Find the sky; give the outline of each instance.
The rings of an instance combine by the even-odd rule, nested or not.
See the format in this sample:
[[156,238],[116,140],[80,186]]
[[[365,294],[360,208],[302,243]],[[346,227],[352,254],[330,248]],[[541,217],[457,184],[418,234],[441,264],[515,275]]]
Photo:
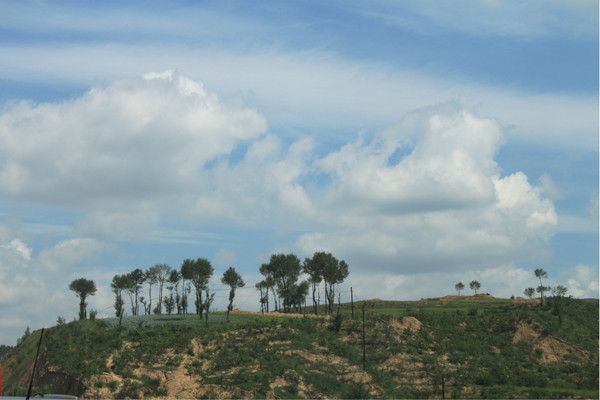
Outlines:
[[334,1],[259,2],[225,1],[116,2],[0,1],[0,339],[0,343],[13,344],[23,331],[53,324],[58,317],[75,318],[79,302],[67,285],[77,277],[95,280],[99,292],[87,302],[102,318],[113,315],[110,279],[117,274],[163,262],[177,268],[185,258],[207,257],[216,269],[209,286],[218,293],[214,306],[223,310],[227,299],[219,277],[229,265],[238,268],[247,284],[236,296],[237,307],[258,310],[258,267],[274,253],[293,252],[302,259],[324,250],[349,263],[351,276],[339,287],[345,302],[351,286],[357,299],[415,299],[452,294],[457,281],[480,280],[483,291],[499,297],[520,296],[524,288],[537,285],[532,269],[546,269],[549,285],[563,284],[574,297],[598,297],[598,2],[592,1],[433,0],[352,2]]

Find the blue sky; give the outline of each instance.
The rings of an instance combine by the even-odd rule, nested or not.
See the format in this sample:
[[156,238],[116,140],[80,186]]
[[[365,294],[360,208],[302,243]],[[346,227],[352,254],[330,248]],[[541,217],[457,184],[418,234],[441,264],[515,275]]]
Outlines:
[[[177,267],[185,257],[211,258],[218,276],[228,265],[236,265],[250,284],[258,280],[257,268],[272,252],[291,251],[303,257],[323,248],[350,263],[351,277],[343,286],[353,286],[358,296],[412,299],[447,294],[458,280],[480,279],[484,290],[499,296],[520,295],[524,287],[534,285],[531,269],[541,266],[549,272],[551,284],[565,284],[576,297],[598,296],[598,4],[594,1],[421,1],[399,2],[153,2],[149,3],[10,1],[0,3],[0,311],[7,316],[0,324],[0,342],[12,342],[27,325],[37,327],[76,313],[74,296],[65,289],[70,279],[90,275],[101,287],[91,306],[110,315],[111,295],[107,285],[113,274],[163,261]],[[250,288],[241,294],[239,306],[256,309],[257,295]],[[39,294],[39,298],[23,299],[22,287]]]

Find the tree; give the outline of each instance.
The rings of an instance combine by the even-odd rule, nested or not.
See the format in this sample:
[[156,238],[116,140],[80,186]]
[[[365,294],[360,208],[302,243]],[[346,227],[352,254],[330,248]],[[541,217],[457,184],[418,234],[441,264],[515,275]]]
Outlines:
[[215,294],[213,293],[211,294],[208,287],[206,289],[204,305],[205,313],[205,322],[207,326],[208,324],[209,310],[212,303],[213,303]]
[[312,259],[306,258],[303,265],[303,272],[309,277],[308,282],[312,288],[313,311],[316,315],[318,313],[318,309],[316,293],[319,285],[323,279],[323,274],[326,264],[332,260],[330,260],[331,254],[322,252],[314,252]]
[[240,287],[244,287],[245,283],[237,271],[233,267],[229,267],[224,273],[221,281],[224,285],[228,285],[230,287],[229,298],[229,304],[227,310],[227,322],[229,322],[229,314],[233,307],[233,301],[235,296],[235,292],[236,288]]
[[[283,299],[283,311],[287,312],[290,310],[292,293],[291,288],[297,281],[301,271],[301,263],[297,256],[293,254],[272,254],[269,263],[261,265],[261,273],[266,274],[274,283],[277,287],[277,294]],[[277,299],[275,299],[276,308],[277,310]]]
[[540,284],[536,290],[540,294],[540,298],[541,302],[540,305],[543,305],[544,301],[544,292],[548,290],[548,287],[544,286],[542,282],[542,279],[546,279],[548,276],[547,272],[540,268],[536,268],[534,272],[535,277],[539,279]]
[[194,286],[196,298],[195,302],[196,312],[201,318],[203,313],[204,304],[202,301],[202,291],[206,288],[208,281],[212,275],[214,270],[210,262],[207,259],[201,258],[194,260],[186,260],[183,262],[181,271],[184,278],[190,280]]
[[165,296],[163,300],[167,314],[171,315],[175,307],[175,301],[171,293],[169,296]]
[[559,285],[554,288],[552,288],[552,292],[553,296],[558,297],[560,298],[565,296],[568,290],[567,288],[561,285]]
[[524,290],[524,295],[528,297],[531,300],[533,297],[535,293],[535,289],[531,287],[529,287]]
[[116,317],[119,318],[119,325],[121,325],[123,314],[124,316],[124,303],[122,297],[122,292],[127,289],[128,285],[128,280],[126,275],[115,275],[112,280],[111,285],[112,290],[115,295],[115,302],[114,304]]
[[72,281],[69,286],[70,290],[74,291],[80,300],[79,309],[80,307],[79,316],[80,320],[86,319],[87,315],[86,306],[87,308],[86,298],[95,294],[97,290],[94,281],[83,278],[79,278]]
[[132,304],[132,315],[139,315],[139,304],[138,298],[139,292],[145,280],[145,276],[144,272],[140,269],[136,268],[128,274],[128,291],[130,295],[130,299]]
[[170,292],[170,296],[172,296],[172,290],[175,289],[175,298],[174,298],[177,314],[181,314],[182,310],[181,298],[179,292],[179,285],[181,278],[180,272],[173,268],[170,273],[167,281],[169,284],[168,288]]
[[269,312],[269,290],[271,290],[273,294],[274,309],[277,311],[277,298],[275,290],[275,281],[273,277],[272,268],[268,262],[267,264],[262,264],[259,270],[262,275],[265,276],[264,283],[265,294],[266,304],[266,312]]
[[561,285],[552,288],[553,300],[553,310],[554,314],[558,316],[559,322],[559,326],[562,325],[562,300],[565,296],[567,292],[567,288]]
[[475,294],[477,294],[477,290],[479,290],[481,286],[480,282],[474,280],[469,283],[469,285],[470,289],[474,290]]
[[268,292],[265,291],[266,287],[265,279],[255,284],[255,289],[259,290],[260,296],[259,300],[261,311],[261,313],[264,313],[267,309],[266,305],[268,301]]
[[139,297],[139,302],[142,306],[143,307],[144,315],[149,314],[150,314],[150,309],[149,311],[148,303],[143,295]]
[[463,283],[461,282],[459,282],[455,284],[455,288],[458,292],[459,297],[460,295],[460,293],[464,288],[465,287]]
[[164,284],[168,279],[170,275],[172,268],[166,264],[157,264],[151,267],[153,277],[154,275],[159,286],[159,300],[155,309],[154,310],[154,314],[162,314],[163,294],[163,290]]
[[149,289],[148,306],[144,308],[146,308],[146,314],[150,314],[152,309],[152,286],[157,283],[157,272],[155,268],[154,267],[150,267],[149,269],[145,271],[145,280],[148,284],[149,285]]
[[181,301],[182,305],[182,313],[187,314],[188,299],[187,295],[188,295],[191,289],[187,290],[188,288],[186,284],[186,279],[191,279],[193,272],[194,260],[190,259],[185,259],[182,264],[180,268],[180,272],[182,280],[182,296]]
[[309,281],[302,281],[301,283],[293,286],[292,291],[292,305],[297,312],[302,312],[302,304],[304,303],[309,290]]
[[551,288],[552,287],[541,285],[540,285],[536,288],[536,292],[540,294],[541,304],[543,304],[544,300],[544,293],[550,290]]
[[335,285],[343,282],[349,273],[347,264],[344,260],[339,261],[329,253],[325,253],[323,264],[323,279],[325,283],[325,294],[327,302],[327,309],[330,314],[332,313],[335,300]]

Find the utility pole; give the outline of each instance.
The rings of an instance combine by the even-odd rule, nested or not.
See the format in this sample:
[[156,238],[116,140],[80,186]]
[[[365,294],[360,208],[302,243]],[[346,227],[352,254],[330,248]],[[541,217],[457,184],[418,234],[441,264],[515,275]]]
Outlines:
[[342,293],[338,292],[338,305],[337,312],[338,316],[340,314],[341,302],[341,294]]
[[363,370],[367,369],[366,368],[366,353],[365,332],[365,303],[363,300],[362,309],[362,356]]
[[352,318],[354,321],[354,310],[353,293],[353,289],[351,286],[351,306]]

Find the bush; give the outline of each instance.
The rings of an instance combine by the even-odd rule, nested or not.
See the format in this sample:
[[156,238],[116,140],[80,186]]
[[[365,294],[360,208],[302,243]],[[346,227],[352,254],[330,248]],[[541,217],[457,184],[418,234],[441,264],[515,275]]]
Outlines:
[[341,314],[336,314],[329,324],[328,329],[337,333],[341,330],[342,325],[343,321],[343,316],[342,318]]
[[481,371],[476,375],[474,380],[477,385],[485,386],[489,386],[493,384],[494,382],[494,378],[490,372],[486,371]]
[[342,398],[347,399],[367,399],[372,397],[367,389],[362,384],[358,383],[352,383],[348,388],[344,390],[342,394]]

